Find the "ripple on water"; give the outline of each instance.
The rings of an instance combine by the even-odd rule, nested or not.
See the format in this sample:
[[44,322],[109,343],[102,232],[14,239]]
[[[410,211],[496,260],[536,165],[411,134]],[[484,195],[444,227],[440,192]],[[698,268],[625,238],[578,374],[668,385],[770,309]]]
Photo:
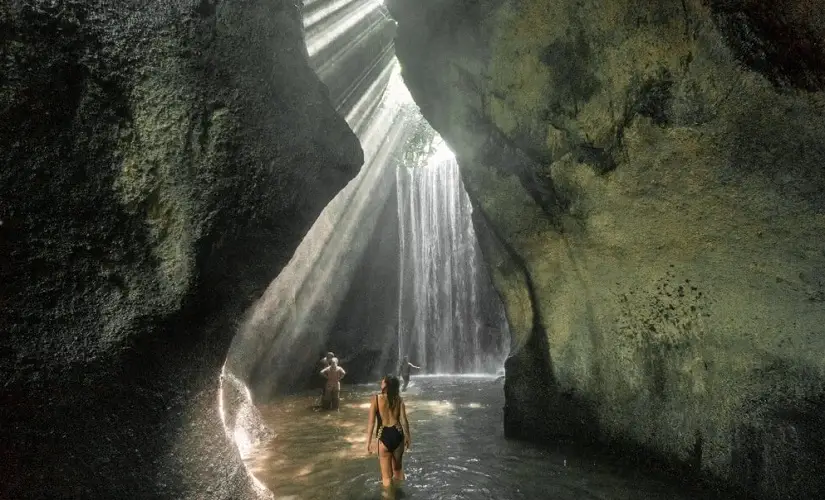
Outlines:
[[[638,473],[631,476],[614,464],[600,463],[590,458],[568,456],[561,452],[504,439],[501,422],[503,399],[501,384],[484,377],[414,377],[414,384],[405,396],[414,444],[404,458],[407,480],[396,498],[431,500],[495,499],[614,500],[677,500],[691,498],[676,487],[653,479],[640,479]],[[252,449],[245,459],[250,471],[281,499],[380,499],[380,479],[377,458],[365,453],[365,432],[370,395],[377,386],[345,386],[340,412],[319,412],[312,409],[318,393],[287,397],[261,408],[262,416],[277,434],[275,438]]]

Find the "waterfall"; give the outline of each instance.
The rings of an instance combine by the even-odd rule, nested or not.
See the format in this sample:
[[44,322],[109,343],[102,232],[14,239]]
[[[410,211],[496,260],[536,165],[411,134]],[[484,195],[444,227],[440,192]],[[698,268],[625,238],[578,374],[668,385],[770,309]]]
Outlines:
[[421,364],[424,371],[430,373],[469,373],[494,372],[502,366],[507,336],[502,306],[494,292],[482,260],[472,222],[472,206],[462,184],[456,159],[452,154],[435,154],[425,167],[398,167],[396,175],[400,248],[398,314],[399,358],[408,355],[414,364]]

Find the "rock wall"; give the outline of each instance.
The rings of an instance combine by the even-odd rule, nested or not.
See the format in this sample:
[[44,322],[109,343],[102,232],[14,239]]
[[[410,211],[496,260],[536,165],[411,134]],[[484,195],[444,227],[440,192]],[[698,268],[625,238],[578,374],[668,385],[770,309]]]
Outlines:
[[479,209],[477,224],[485,227],[484,249],[498,288],[504,298],[514,342],[507,368],[505,424],[510,435],[572,435],[639,448],[762,498],[812,498],[825,490],[825,330],[825,85],[823,74],[825,5],[822,1],[786,0],[767,7],[753,1],[612,1],[483,0],[471,3],[390,0],[389,7],[399,24],[396,47],[406,81],[422,112],[459,155],[465,186]]
[[327,93],[307,63],[298,11],[291,2],[249,0],[116,2],[13,0],[0,4],[0,378],[1,498],[246,498],[257,492],[224,431],[218,411],[218,377],[239,316],[274,278],[321,209],[359,169],[363,156],[356,138],[329,104]]

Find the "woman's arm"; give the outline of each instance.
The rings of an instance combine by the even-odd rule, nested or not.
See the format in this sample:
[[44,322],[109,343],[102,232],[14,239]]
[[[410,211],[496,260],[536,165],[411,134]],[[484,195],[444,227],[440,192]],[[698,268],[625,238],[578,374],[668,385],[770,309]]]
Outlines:
[[418,369],[420,369],[420,367],[415,365],[411,363],[408,364],[413,368]]
[[339,367],[340,375],[339,380],[344,378],[345,374],[346,376],[346,372],[343,368]]
[[367,429],[366,430],[366,446],[367,452],[369,455],[372,451],[372,436],[375,423],[376,403],[376,399],[371,397],[371,402],[369,412]]
[[401,422],[404,435],[404,443],[406,448],[410,448],[411,438],[405,404],[402,399],[400,408],[401,418]]
[[329,367],[326,367],[320,371],[320,375],[326,377],[326,376],[329,371]]

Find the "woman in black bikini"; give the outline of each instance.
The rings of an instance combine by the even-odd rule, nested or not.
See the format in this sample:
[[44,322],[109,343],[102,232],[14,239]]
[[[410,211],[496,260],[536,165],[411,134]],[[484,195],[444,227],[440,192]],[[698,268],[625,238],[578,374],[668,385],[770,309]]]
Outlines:
[[367,430],[367,454],[372,453],[373,449],[372,441],[373,429],[377,428],[375,435],[378,441],[378,452],[383,486],[387,487],[391,486],[393,480],[400,481],[404,479],[404,474],[402,468],[402,459],[405,450],[409,448],[411,443],[410,434],[405,405],[399,394],[400,383],[398,378],[388,375],[381,380],[381,393],[371,398]]

